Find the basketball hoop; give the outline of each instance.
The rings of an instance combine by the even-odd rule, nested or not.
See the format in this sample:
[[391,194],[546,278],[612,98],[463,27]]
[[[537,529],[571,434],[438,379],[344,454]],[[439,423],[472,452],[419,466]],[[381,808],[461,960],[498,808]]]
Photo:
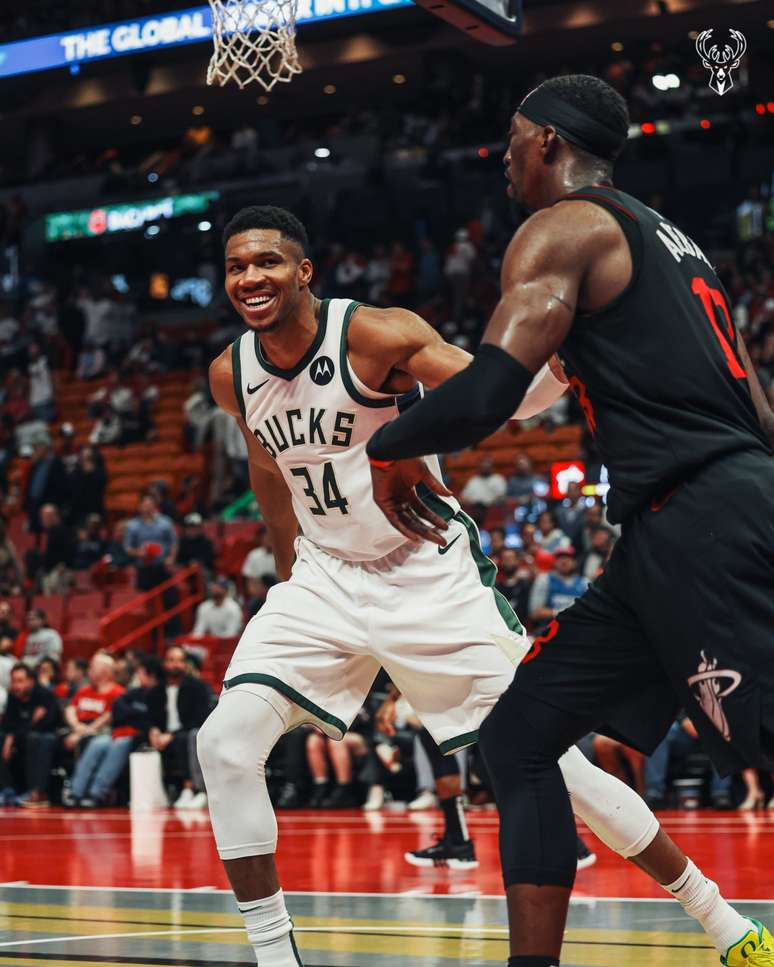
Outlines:
[[207,84],[222,86],[232,80],[242,89],[252,82],[258,82],[268,93],[277,82],[289,82],[294,75],[301,72],[295,41],[297,0],[209,0],[211,10],[214,48],[207,72]]

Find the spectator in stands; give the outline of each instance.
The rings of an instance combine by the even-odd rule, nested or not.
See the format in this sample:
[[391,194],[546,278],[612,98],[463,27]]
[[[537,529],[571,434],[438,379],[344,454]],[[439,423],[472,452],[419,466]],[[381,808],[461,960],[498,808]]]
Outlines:
[[164,682],[148,692],[151,727],[148,734],[149,744],[162,754],[165,782],[177,781],[182,783],[182,790],[175,804],[176,808],[195,809],[204,808],[207,800],[197,763],[192,768],[192,759],[196,758],[195,735],[209,714],[211,707],[211,694],[205,683],[187,673],[185,650],[179,646],[172,646],[166,650],[164,662]]
[[66,663],[63,680],[55,686],[54,693],[63,708],[68,704],[78,690],[88,684],[88,670],[89,664],[86,659],[79,657],[69,659]]
[[117,522],[114,527],[112,537],[107,541],[105,554],[102,560],[110,569],[122,569],[132,564],[133,558],[125,548],[126,531],[129,521],[125,519]]
[[0,595],[17,595],[21,593],[23,582],[23,573],[16,547],[8,534],[5,520],[0,517]]
[[31,342],[28,348],[28,363],[27,370],[29,386],[29,404],[31,416],[35,419],[41,420],[47,423],[54,420],[56,412],[53,383],[48,361],[40,346],[37,342]]
[[110,724],[112,704],[126,690],[115,682],[114,677],[115,664],[113,657],[99,650],[92,658],[89,664],[88,683],[77,691],[65,709],[65,721],[70,730],[63,738],[63,746],[69,751],[83,751],[92,737],[106,730]]
[[246,588],[248,595],[255,596],[259,584],[267,576],[276,579],[276,565],[269,534],[267,528],[262,528],[257,535],[257,546],[248,553],[242,565],[241,573],[246,582]]
[[215,562],[215,551],[213,543],[203,530],[203,522],[202,517],[199,513],[193,512],[185,515],[183,530],[179,543],[176,560],[179,565],[187,566],[195,562],[199,563],[208,574],[213,571]]
[[130,401],[128,409],[121,413],[121,424],[122,428],[121,443],[123,445],[141,442],[152,439],[155,435],[153,424],[149,408],[137,397],[133,396]]
[[506,492],[508,497],[515,499],[521,503],[528,502],[539,485],[543,482],[541,477],[533,473],[532,460],[525,454],[520,454],[516,459],[514,472],[508,479]]
[[22,658],[33,665],[45,656],[54,658],[57,662],[61,661],[63,645],[62,638],[58,631],[49,626],[47,616],[43,609],[37,608],[30,610],[27,615],[27,633],[23,645]]
[[102,558],[106,552],[107,542],[104,537],[103,521],[99,514],[89,514],[84,526],[77,529],[73,560],[73,570],[86,570]]
[[14,642],[18,636],[19,630],[15,623],[11,606],[8,601],[0,601],[0,639],[9,638]]
[[489,530],[490,544],[487,555],[495,564],[499,566],[500,557],[505,547],[505,530],[501,527],[494,527]]
[[476,250],[469,238],[469,234],[467,228],[460,228],[455,233],[454,241],[450,247],[444,263],[444,272],[449,288],[449,308],[451,318],[458,323],[462,320],[464,307],[470,285],[471,276],[476,257]]
[[148,492],[156,499],[159,511],[163,515],[176,522],[178,518],[178,511],[176,506],[169,493],[169,485],[167,481],[163,479],[159,479],[152,482],[148,487]]
[[557,526],[553,513],[549,510],[545,510],[538,516],[536,538],[542,549],[551,553],[555,553],[560,546],[570,544],[568,537],[561,528]]
[[[666,736],[645,763],[646,802],[654,809],[663,808],[666,802],[667,778],[670,758],[672,755],[685,756],[702,750],[696,728],[688,717],[683,715],[671,727]],[[710,796],[715,809],[728,809],[732,807],[731,790],[732,776],[720,777],[713,767],[711,771]]]
[[59,508],[52,504],[47,504],[40,508],[39,515],[44,544],[43,550],[31,550],[26,554],[29,579],[40,582],[42,593],[49,594],[65,593],[71,584],[71,569],[73,561],[74,547],[74,536],[71,528],[62,521]]
[[40,531],[40,520],[39,513],[42,506],[48,503],[58,506],[65,506],[69,497],[67,476],[63,461],[54,453],[49,439],[40,438],[33,444],[32,461],[28,479],[25,506],[28,517],[30,530],[36,533]]
[[104,385],[94,392],[88,399],[88,411],[90,416],[97,417],[107,403],[117,414],[122,415],[130,410],[132,400],[135,395],[131,387],[124,382],[119,371],[114,369],[107,374]]
[[596,503],[586,508],[584,516],[584,523],[581,535],[579,548],[582,553],[586,553],[591,550],[593,545],[592,536],[598,527],[606,526],[616,538],[620,530],[606,523],[603,506],[599,503]]
[[112,730],[95,736],[79,759],[69,788],[63,793],[62,802],[67,807],[98,808],[106,804],[116,783],[126,766],[132,749],[146,737],[151,724],[147,695],[159,686],[162,678],[161,664],[155,656],[144,656],[137,669],[138,687],[132,688],[117,697],[113,703],[111,711]]
[[210,599],[204,601],[197,607],[194,627],[192,632],[194,636],[211,636],[221,638],[230,638],[238,636],[244,627],[244,619],[241,607],[230,594],[230,585],[226,578],[218,577],[209,584]]
[[507,600],[518,616],[526,617],[529,612],[529,596],[533,578],[533,569],[526,563],[521,561],[518,553],[514,548],[504,547],[500,555],[498,577],[495,587]]
[[170,575],[170,569],[175,561],[177,546],[177,535],[172,521],[166,516],[159,513],[157,498],[150,493],[146,493],[141,497],[138,515],[128,521],[124,536],[124,549],[136,565],[136,583],[139,590],[146,591],[164,582]]
[[53,445],[54,452],[62,461],[65,467],[66,472],[71,475],[77,465],[78,455],[78,447],[75,441],[75,430],[73,424],[69,422],[64,422],[60,426],[57,432]]
[[95,446],[103,446],[117,444],[122,438],[123,428],[121,415],[108,403],[101,403],[96,410],[96,421],[89,435],[89,443]]
[[80,380],[91,380],[99,378],[105,371],[108,362],[105,350],[101,347],[92,342],[87,341],[83,344],[83,348],[77,358],[76,378]]
[[278,579],[266,574],[263,579],[250,579],[249,583],[250,593],[245,606],[248,619],[254,616],[264,606],[269,591],[274,584],[278,583]]
[[586,581],[593,581],[602,571],[611,553],[615,540],[615,533],[606,526],[600,526],[591,531],[591,549],[583,556],[581,572]]
[[645,755],[615,739],[599,734],[594,734],[592,744],[595,762],[598,766],[620,780],[632,786],[641,797],[645,792],[644,770],[645,766]]
[[207,381],[203,378],[198,378],[191,383],[190,394],[183,404],[184,425],[183,429],[185,442],[189,450],[198,451],[202,446],[209,427],[214,406]]
[[[53,693],[38,684],[30,668],[25,663],[16,663],[11,672],[10,692],[2,721],[3,742],[0,757],[0,782],[2,801],[7,804],[18,803],[29,808],[42,807],[49,805],[47,796],[49,777],[56,745],[56,729],[60,722],[59,708]],[[15,795],[18,787],[26,790],[20,798]]]
[[0,688],[7,693],[9,689],[10,683],[11,670],[17,663],[17,659],[15,655],[15,637],[4,636],[0,635]]
[[552,619],[560,612],[571,605],[576,598],[583,594],[587,586],[586,580],[579,575],[575,548],[569,545],[565,545],[554,551],[555,564],[552,571],[538,574],[535,579],[529,597],[529,615],[536,634],[542,633]]
[[107,476],[102,458],[94,446],[83,446],[78,453],[76,464],[68,479],[70,494],[70,522],[74,525],[79,525],[91,514],[105,515],[104,498],[107,481]]
[[42,657],[34,669],[38,684],[54,693],[60,679],[60,663],[51,657]]
[[11,306],[7,301],[1,301],[0,306],[0,366],[4,372],[13,365],[17,365],[16,360],[21,349],[20,338],[21,327]]
[[461,501],[470,506],[474,517],[478,520],[482,517],[487,508],[502,501],[506,494],[507,485],[504,477],[500,474],[495,472],[494,462],[490,457],[483,457],[479,464],[478,472],[468,480],[461,494]]
[[586,507],[586,499],[582,494],[579,482],[572,481],[568,484],[567,493],[560,503],[554,509],[555,518],[558,525],[571,543],[578,547],[584,524],[584,518]]

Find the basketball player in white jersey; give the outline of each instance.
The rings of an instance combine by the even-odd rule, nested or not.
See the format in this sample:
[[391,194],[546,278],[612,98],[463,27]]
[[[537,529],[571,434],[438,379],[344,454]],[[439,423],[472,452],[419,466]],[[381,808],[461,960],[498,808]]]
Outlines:
[[[308,722],[340,739],[362,705],[379,666],[383,665],[445,754],[475,742],[478,729],[510,681],[529,645],[517,617],[493,587],[496,568],[481,552],[476,528],[447,490],[435,484],[449,526],[445,545],[414,541],[395,531],[373,502],[365,444],[376,428],[431,388],[467,366],[470,356],[446,342],[416,315],[403,309],[375,309],[343,299],[319,301],[309,290],[313,272],[305,229],[288,211],[267,207],[242,209],[225,228],[227,294],[248,329],[211,365],[210,382],[215,401],[236,419],[247,442],[251,484],[267,522],[281,583],[271,589],[265,605],[246,627],[227,670],[220,702],[198,734],[198,752],[206,783],[214,836],[260,966],[285,967],[301,964],[275,866],[277,826],[265,783],[265,760],[282,733]],[[726,955],[732,940],[758,928],[726,904],[714,883],[705,880],[659,827],[658,821],[630,788],[594,767],[573,747],[560,762],[575,811],[605,843],[668,887]],[[551,403],[565,388],[548,372],[541,373],[517,415],[523,418]],[[730,967],[746,963],[729,956]],[[439,475],[435,457],[428,464]]]

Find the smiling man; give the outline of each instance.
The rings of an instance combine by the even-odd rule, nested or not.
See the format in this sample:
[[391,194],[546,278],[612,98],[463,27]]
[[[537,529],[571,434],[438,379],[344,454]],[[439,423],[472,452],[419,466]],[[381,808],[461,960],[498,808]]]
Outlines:
[[[211,365],[210,380],[215,401],[235,418],[247,442],[251,483],[265,518],[282,583],[272,588],[262,609],[247,625],[228,669],[220,702],[199,733],[199,758],[205,777],[215,838],[260,966],[283,967],[300,963],[275,866],[277,827],[263,773],[269,752],[282,734],[306,721],[340,739],[362,705],[380,664],[404,693],[444,754],[471,744],[528,647],[518,618],[494,586],[496,567],[481,553],[477,530],[445,488],[435,483],[437,505],[455,531],[444,547],[414,541],[392,529],[373,503],[365,446],[374,431],[420,400],[423,391],[467,368],[471,356],[447,343],[415,314],[402,309],[375,309],[344,299],[318,301],[309,289],[313,271],[305,229],[291,213],[271,206],[241,210],[225,228],[226,290],[247,331]],[[604,842],[667,884],[669,864],[679,853],[634,791],[591,765],[576,748],[562,756],[561,768],[576,811]],[[447,836],[417,858],[460,870],[477,866],[472,842],[466,836],[457,795],[442,800]],[[515,416],[525,419],[551,404],[566,387],[544,366]],[[690,910],[716,939],[718,912],[730,911],[711,883]],[[439,473],[435,457],[421,464],[430,473]]]

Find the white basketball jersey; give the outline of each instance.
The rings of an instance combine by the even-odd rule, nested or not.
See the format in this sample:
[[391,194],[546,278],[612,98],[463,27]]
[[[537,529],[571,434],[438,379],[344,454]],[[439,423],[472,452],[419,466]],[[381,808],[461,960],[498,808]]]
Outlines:
[[[247,425],[267,454],[276,462],[290,489],[295,513],[305,537],[330,554],[349,561],[367,561],[385,557],[407,540],[391,526],[373,501],[370,469],[364,447],[375,431],[422,396],[422,386],[399,396],[378,393],[365,386],[350,367],[347,351],[347,332],[351,317],[359,303],[342,298],[322,301],[316,338],[294,368],[283,371],[264,357],[257,334],[249,330],[231,345],[235,393]],[[440,469],[436,456],[426,459],[430,470],[440,478]],[[455,512],[460,508],[455,501],[446,499]]]

